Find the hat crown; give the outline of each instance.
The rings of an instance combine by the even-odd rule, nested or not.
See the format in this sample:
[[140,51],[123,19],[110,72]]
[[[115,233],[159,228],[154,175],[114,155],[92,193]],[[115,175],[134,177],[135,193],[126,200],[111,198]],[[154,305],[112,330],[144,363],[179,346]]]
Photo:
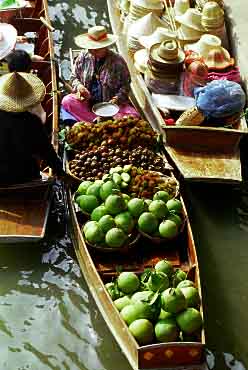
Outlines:
[[197,61],[193,61],[188,67],[188,72],[189,72],[196,77],[205,78],[209,77],[208,76],[208,68],[206,64],[198,60]]
[[2,87],[2,91],[6,96],[11,97],[24,97],[29,96],[32,94],[33,90],[32,86],[18,73],[14,72],[9,74],[8,78],[4,81],[4,83]]
[[174,7],[175,13],[179,15],[185,13],[190,7],[189,0],[175,0]]
[[162,42],[158,49],[158,54],[162,59],[169,60],[173,60],[177,58],[178,56],[178,45],[176,41],[174,40],[167,40]]
[[208,1],[204,6],[202,12],[202,16],[205,17],[210,18],[214,18],[218,16],[219,18],[219,16],[223,17],[224,16],[224,12],[223,10],[217,2],[213,1]]
[[103,26],[95,26],[88,29],[88,34],[89,38],[95,40],[93,41],[97,41],[102,40],[102,39],[107,37],[107,31],[105,27]]
[[221,39],[218,37],[214,35],[209,34],[206,34],[202,35],[200,40],[199,41],[203,46],[207,46],[214,47],[221,46]]

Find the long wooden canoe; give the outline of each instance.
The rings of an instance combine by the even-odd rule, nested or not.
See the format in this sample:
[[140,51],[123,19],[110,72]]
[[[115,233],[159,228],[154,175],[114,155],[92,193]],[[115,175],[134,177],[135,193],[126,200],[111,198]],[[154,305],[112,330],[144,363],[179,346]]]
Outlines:
[[[47,180],[36,181],[26,184],[22,184],[0,189],[0,243],[8,243],[31,242],[38,241],[44,237],[51,200],[52,177]],[[41,78],[46,86],[46,94],[42,104],[47,114],[47,130],[51,138],[52,143],[57,151],[58,145],[57,135],[58,131],[58,106],[56,68],[54,61],[54,54],[52,34],[48,14],[48,6],[46,0],[29,1],[27,7],[19,9],[12,8],[0,12],[0,19],[8,22],[14,25],[18,31],[18,35],[23,35],[27,32],[31,32],[35,34],[34,52],[45,60],[33,63],[33,69],[37,71],[37,75]],[[49,169],[47,175],[51,177],[51,173]]]
[[[147,119],[163,134],[165,142],[165,147],[168,154],[185,179],[190,180],[213,182],[240,182],[242,179],[240,157],[238,145],[241,138],[247,131],[246,120],[241,120],[239,130],[231,130],[222,128],[198,127],[182,127],[168,126],[164,129],[161,128],[165,125],[162,115],[159,110],[154,104],[150,93],[141,74],[134,67],[132,55],[128,52],[127,45],[127,35],[124,30],[124,26],[121,20],[120,11],[115,0],[107,0],[108,6],[109,16],[112,28],[114,34],[118,35],[118,40],[117,44],[119,52],[125,59],[128,64],[132,79],[132,91],[142,110]],[[232,7],[228,8],[228,19],[232,19]],[[231,28],[231,36],[235,37],[235,31]]]
[[[182,369],[186,370],[195,369],[206,369],[205,346],[205,335],[203,329],[196,342],[181,342],[159,343],[143,346],[139,346],[121,317],[110,296],[105,287],[105,283],[110,282],[117,274],[117,267],[121,265],[122,271],[132,271],[139,274],[146,268],[153,267],[159,260],[166,259],[170,261],[174,268],[180,268],[187,272],[189,278],[193,280],[198,288],[201,296],[200,277],[195,245],[191,228],[183,200],[180,198],[183,204],[186,221],[185,227],[183,233],[175,243],[172,248],[157,247],[146,240],[141,240],[136,248],[124,255],[113,254],[107,253],[105,254],[90,248],[86,243],[81,231],[83,223],[82,214],[74,203],[72,191],[68,189],[67,196],[71,236],[73,244],[80,266],[82,272],[92,295],[104,319],[110,330],[130,364],[134,370],[145,369]],[[71,67],[79,51],[70,49],[70,53]],[[136,105],[137,110],[140,110],[140,106]]]
[[173,369],[177,368],[190,369],[200,369],[205,367],[205,356],[204,347],[205,341],[204,330],[198,342],[181,342],[159,343],[143,346],[139,346],[129,331],[127,326],[124,322],[105,288],[105,283],[110,281],[116,274],[116,269],[119,264],[124,271],[132,271],[136,273],[142,272],[145,268],[154,266],[160,260],[165,258],[169,260],[176,269],[180,267],[189,273],[189,277],[194,281],[200,292],[200,282],[198,265],[195,247],[192,233],[188,218],[183,235],[176,243],[172,249],[151,247],[145,250],[146,241],[142,241],[134,252],[129,252],[126,256],[120,255],[115,256],[109,253],[105,255],[90,249],[86,244],[81,231],[80,212],[76,212],[73,202],[70,190],[68,194],[68,199],[71,227],[71,235],[76,254],[83,274],[94,299],[105,321],[127,359],[134,370],[143,369]]

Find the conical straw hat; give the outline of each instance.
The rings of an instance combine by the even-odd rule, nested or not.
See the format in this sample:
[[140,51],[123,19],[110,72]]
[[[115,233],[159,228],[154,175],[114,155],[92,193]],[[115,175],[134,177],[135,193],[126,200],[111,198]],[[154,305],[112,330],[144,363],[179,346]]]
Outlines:
[[178,39],[184,41],[188,41],[188,42],[192,41],[196,41],[200,39],[203,34],[203,32],[197,31],[197,30],[190,27],[184,25],[184,24],[180,24],[182,25],[177,29]]
[[14,72],[3,75],[0,79],[0,109],[5,111],[12,112],[24,112],[30,107],[34,106],[42,101],[45,95],[45,86],[41,80],[35,75],[31,73],[20,73]]
[[163,2],[160,0],[133,0],[132,3],[133,6],[135,6],[152,10],[155,9],[163,9]]

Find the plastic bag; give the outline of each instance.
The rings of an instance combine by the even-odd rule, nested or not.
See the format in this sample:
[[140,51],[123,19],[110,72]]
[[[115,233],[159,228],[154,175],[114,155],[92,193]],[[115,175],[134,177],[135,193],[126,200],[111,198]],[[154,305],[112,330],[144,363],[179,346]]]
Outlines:
[[196,105],[199,110],[207,117],[226,117],[242,111],[245,105],[246,97],[244,92],[239,84],[235,82],[226,80],[215,80],[202,87],[194,89],[194,94],[196,101]]

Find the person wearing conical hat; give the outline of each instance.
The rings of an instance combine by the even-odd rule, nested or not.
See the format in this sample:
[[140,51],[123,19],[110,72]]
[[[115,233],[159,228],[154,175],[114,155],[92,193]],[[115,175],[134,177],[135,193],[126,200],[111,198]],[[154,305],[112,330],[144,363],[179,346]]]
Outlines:
[[34,180],[40,178],[39,160],[45,160],[57,176],[64,177],[65,175],[62,164],[48,138],[41,120],[36,115],[29,112],[29,109],[41,102],[45,95],[45,85],[38,77],[31,73],[24,73],[13,72],[0,77],[0,184],[5,185],[22,183]]
[[80,47],[84,49],[76,59],[71,79],[74,93],[64,97],[62,101],[62,107],[66,112],[70,114],[78,121],[84,121],[93,122],[97,116],[91,111],[92,106],[97,103],[111,101],[119,106],[119,110],[118,117],[129,114],[135,116],[139,116],[138,112],[130,105],[128,98],[130,90],[130,84],[131,80],[127,65],[124,59],[118,54],[108,48],[117,41],[117,37],[107,32],[105,26],[96,26],[90,28],[87,33],[80,35],[75,38],[75,43]]

